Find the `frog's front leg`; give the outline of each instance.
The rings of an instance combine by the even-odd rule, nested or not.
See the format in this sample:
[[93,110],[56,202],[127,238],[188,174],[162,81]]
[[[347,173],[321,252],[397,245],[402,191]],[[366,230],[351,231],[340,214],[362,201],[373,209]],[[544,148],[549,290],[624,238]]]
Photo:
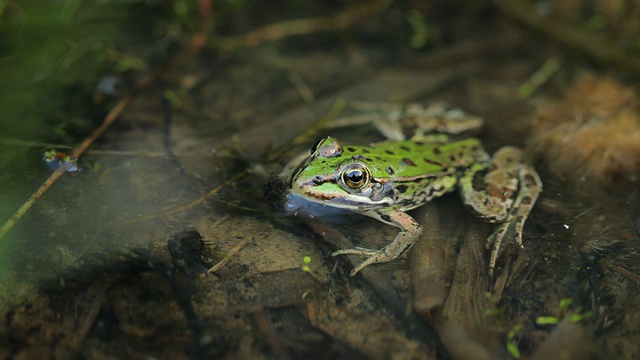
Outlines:
[[509,229],[514,229],[516,243],[523,249],[522,234],[524,224],[532,208],[542,189],[542,183],[535,169],[523,159],[522,150],[514,147],[503,147],[496,152],[490,163],[481,161],[469,168],[460,180],[460,190],[464,203],[480,217],[491,223],[502,223],[488,240],[494,244],[489,264],[489,272],[492,273],[501,248],[504,237]]
[[362,269],[371,264],[388,262],[397,258],[410,249],[413,245],[422,236],[422,229],[418,223],[410,216],[401,210],[383,209],[378,209],[365,212],[363,214],[373,217],[390,225],[396,226],[401,229],[393,241],[381,249],[377,250],[361,248],[339,250],[332,253],[332,256],[345,255],[354,255],[367,256],[368,258],[358,265],[351,271],[350,275],[354,276]]

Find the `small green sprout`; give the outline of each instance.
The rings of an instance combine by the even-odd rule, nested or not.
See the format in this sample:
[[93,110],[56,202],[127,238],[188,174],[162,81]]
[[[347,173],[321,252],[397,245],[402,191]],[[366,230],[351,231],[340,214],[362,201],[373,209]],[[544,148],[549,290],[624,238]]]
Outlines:
[[502,315],[505,311],[507,307],[508,306],[504,305],[498,308],[485,309],[485,315]]
[[512,355],[512,357],[516,359],[520,359],[521,357],[519,350],[516,344],[510,342],[508,343],[507,344],[507,348],[508,352]]
[[520,359],[521,355],[516,342],[515,337],[516,336],[518,331],[522,329],[523,325],[521,324],[517,324],[512,327],[512,328],[508,333],[507,338],[507,342],[506,346],[508,351],[511,355],[512,357],[516,359]]
[[304,256],[302,262],[303,260],[302,270],[306,272],[310,272],[310,268],[309,265],[311,262],[311,257],[309,256]]
[[61,126],[57,126],[52,129],[52,132],[56,135],[63,137],[65,137],[69,136],[69,135],[65,129]]
[[[541,325],[553,325],[558,324],[561,318],[556,317],[552,316],[541,316],[536,318],[536,324]],[[573,299],[568,298],[561,299],[558,307],[560,311],[563,316],[568,313],[569,305],[573,303]],[[573,322],[578,322],[583,320],[592,316],[592,312],[591,311],[581,314],[576,314],[570,315],[570,320]]]
[[558,323],[559,321],[560,320],[556,317],[550,316],[542,316],[536,318],[536,324],[541,325],[553,325]]
[[560,300],[559,308],[563,313],[567,311],[570,304],[573,303],[573,299],[571,298],[564,298]]
[[512,327],[508,334],[508,340],[510,341],[514,338],[518,331],[522,329],[523,325],[521,324],[517,324]]
[[164,95],[165,99],[168,100],[173,107],[178,108],[182,107],[183,103],[184,93],[182,92],[178,92],[171,90],[165,90]]
[[441,32],[439,28],[431,26],[426,22],[424,17],[419,11],[411,10],[407,16],[407,21],[413,30],[413,34],[410,40],[410,44],[413,48],[418,49],[424,47],[430,42],[437,40],[440,36]]
[[583,320],[592,316],[592,312],[591,311],[581,314],[575,314],[570,317],[571,321],[574,322],[578,322]]

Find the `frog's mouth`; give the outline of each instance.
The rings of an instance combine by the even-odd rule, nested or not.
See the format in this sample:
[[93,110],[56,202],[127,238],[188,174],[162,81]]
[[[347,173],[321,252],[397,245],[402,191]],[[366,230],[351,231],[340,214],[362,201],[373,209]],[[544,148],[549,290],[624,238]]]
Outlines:
[[313,181],[301,181],[300,180],[292,182],[292,190],[309,201],[343,209],[366,209],[384,207],[392,205],[394,200],[390,197],[384,196],[376,196],[372,188],[368,188],[361,192],[357,193],[351,193],[347,192],[335,181],[326,181],[319,184]]

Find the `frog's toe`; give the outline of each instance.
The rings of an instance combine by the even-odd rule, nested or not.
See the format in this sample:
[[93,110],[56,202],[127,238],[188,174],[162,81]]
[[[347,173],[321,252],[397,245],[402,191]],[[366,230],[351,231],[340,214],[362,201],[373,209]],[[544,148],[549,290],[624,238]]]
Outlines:
[[356,266],[354,268],[350,273],[350,276],[354,276],[360,271],[366,267],[372,264],[387,262],[395,259],[395,256],[392,256],[383,250],[375,250],[363,248],[355,248],[351,249],[347,249],[341,250],[336,251],[331,254],[332,256],[345,255],[353,255],[366,256],[367,258],[362,262]]
[[380,250],[376,250],[364,248],[356,247],[357,248],[338,250],[332,253],[331,256],[335,257],[341,255],[355,255],[372,257],[380,253],[381,252]]
[[369,257],[359,264],[350,272],[350,276],[354,276],[360,271],[369,265],[379,263],[386,262],[392,260],[388,256],[384,251],[379,250],[375,251],[372,251]]

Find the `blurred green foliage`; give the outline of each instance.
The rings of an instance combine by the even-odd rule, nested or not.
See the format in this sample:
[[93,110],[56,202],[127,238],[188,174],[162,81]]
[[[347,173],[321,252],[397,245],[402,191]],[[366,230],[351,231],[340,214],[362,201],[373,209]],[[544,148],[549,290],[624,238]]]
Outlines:
[[[73,147],[77,140],[70,137],[65,129],[72,120],[87,122],[94,89],[99,78],[104,75],[107,68],[107,50],[112,47],[120,26],[128,12],[124,1],[101,2],[74,0],[0,0],[0,188],[0,223],[4,223],[48,175],[48,171],[40,164],[43,149],[37,145],[29,146],[29,141],[62,142]],[[0,264],[7,264],[12,256],[6,251],[13,243],[6,237],[0,244]],[[19,225],[8,237],[19,237],[21,232]],[[15,139],[27,140],[24,144],[16,143]]]
[[70,112],[77,114],[78,107],[86,107],[91,93],[100,74],[98,70],[106,61],[106,50],[111,46],[120,22],[125,14],[124,2],[94,2],[75,0],[0,0],[0,107],[2,114],[0,125],[0,137],[13,137],[31,139],[46,137],[53,126],[62,122]]

